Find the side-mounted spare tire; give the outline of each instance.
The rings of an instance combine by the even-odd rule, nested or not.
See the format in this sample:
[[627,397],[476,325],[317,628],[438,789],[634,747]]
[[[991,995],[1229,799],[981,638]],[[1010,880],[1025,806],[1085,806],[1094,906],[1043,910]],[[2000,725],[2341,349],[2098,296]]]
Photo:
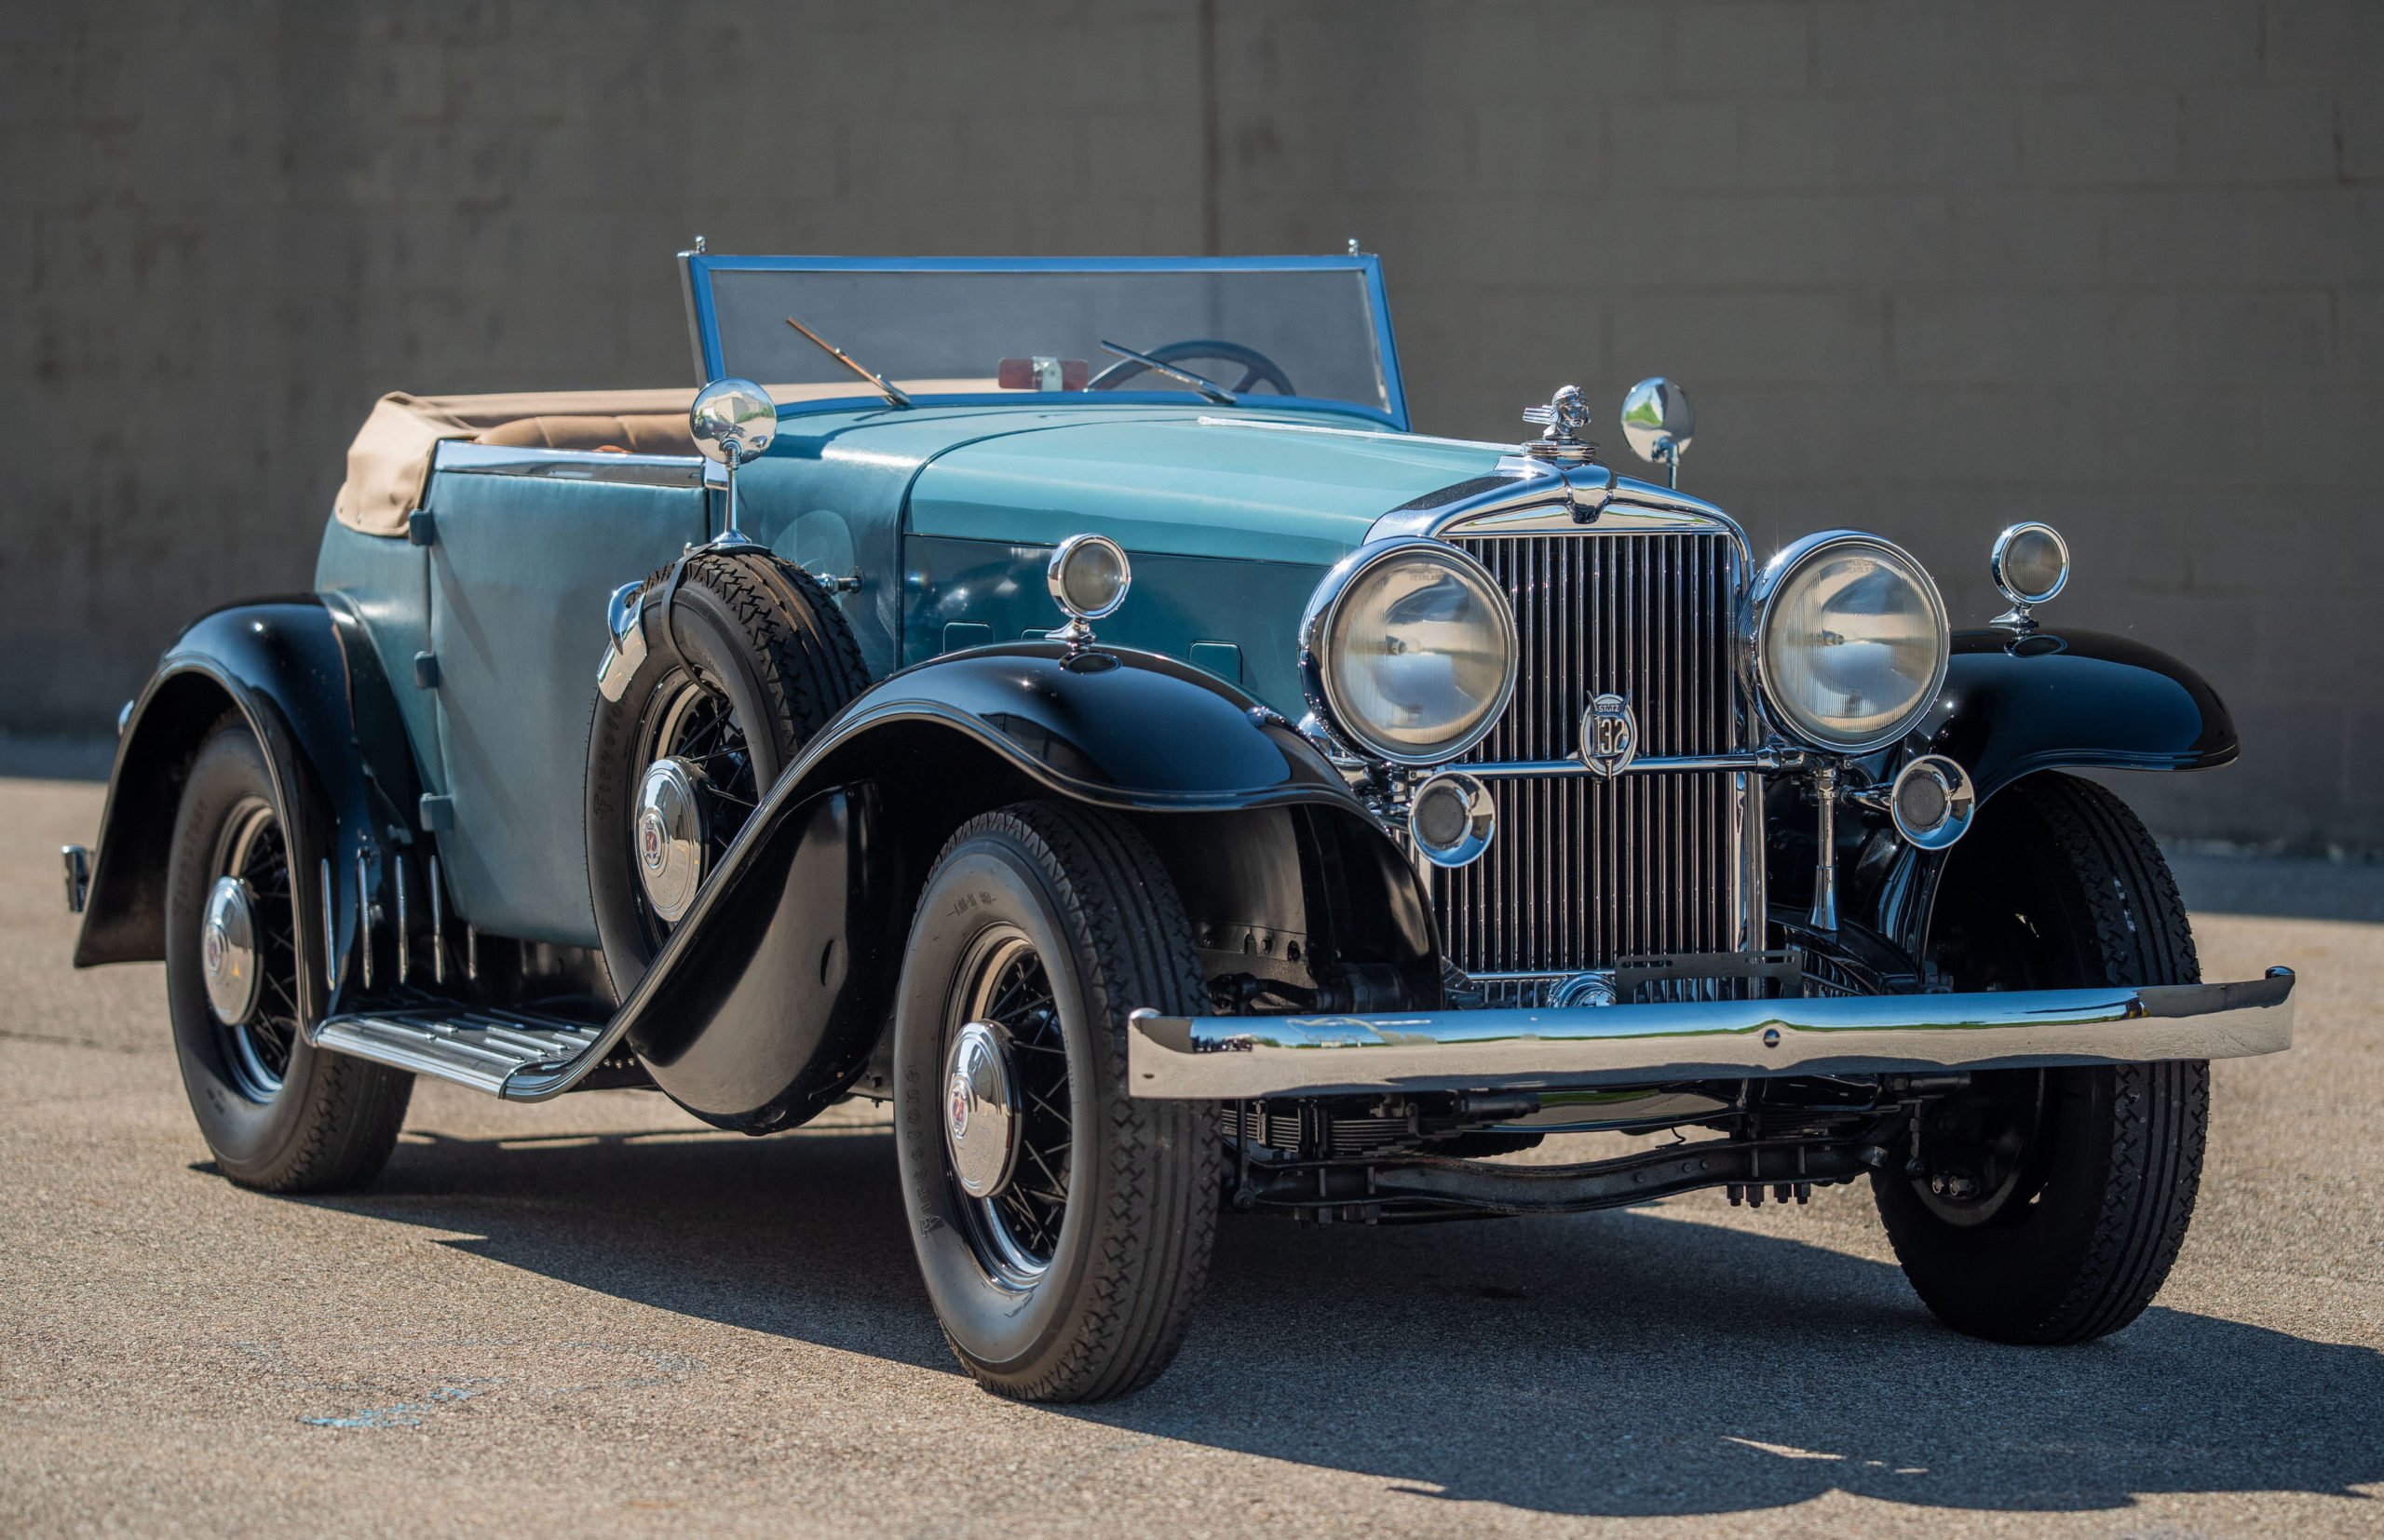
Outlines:
[[596,923],[615,990],[624,997],[633,988],[763,796],[811,738],[868,684],[855,637],[820,584],[799,569],[761,550],[701,552],[649,576],[639,604],[645,650],[622,686],[599,692],[591,726],[586,782],[587,861]]

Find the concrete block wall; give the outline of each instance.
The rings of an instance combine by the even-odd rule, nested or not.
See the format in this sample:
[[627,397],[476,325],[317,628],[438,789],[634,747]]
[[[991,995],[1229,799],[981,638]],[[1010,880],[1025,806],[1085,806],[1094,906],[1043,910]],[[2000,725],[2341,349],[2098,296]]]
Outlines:
[[1830,524],[1875,527],[1915,547],[1966,619],[1993,614],[1984,553],[2003,522],[2044,517],[2069,535],[2079,570],[2050,619],[2133,632],[2192,658],[2234,706],[2248,745],[2242,764],[2214,776],[2132,778],[2126,790],[2168,833],[2306,848],[2384,848],[2384,10],[2370,0],[1651,0],[1279,5],[1263,0],[665,6],[657,0],[491,0],[353,7],[135,1],[99,17],[51,7],[0,13],[0,728],[100,731],[182,617],[236,595],[303,586],[346,438],[379,392],[653,384],[687,375],[672,252],[701,229],[718,250],[947,252],[1335,250],[1352,235],[1384,256],[1420,428],[1510,437],[1518,410],[1568,379],[1589,389],[1605,429],[1630,381],[1660,371],[1695,390],[1702,427],[1684,483],[1737,511],[1761,547]]

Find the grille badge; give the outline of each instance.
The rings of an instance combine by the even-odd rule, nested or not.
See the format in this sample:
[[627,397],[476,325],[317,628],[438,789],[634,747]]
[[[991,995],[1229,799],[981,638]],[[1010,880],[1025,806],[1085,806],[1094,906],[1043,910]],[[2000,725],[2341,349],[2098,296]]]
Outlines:
[[1628,698],[1609,692],[1594,695],[1582,720],[1578,756],[1591,774],[1601,779],[1611,779],[1624,772],[1635,758],[1638,747],[1638,730],[1634,713]]

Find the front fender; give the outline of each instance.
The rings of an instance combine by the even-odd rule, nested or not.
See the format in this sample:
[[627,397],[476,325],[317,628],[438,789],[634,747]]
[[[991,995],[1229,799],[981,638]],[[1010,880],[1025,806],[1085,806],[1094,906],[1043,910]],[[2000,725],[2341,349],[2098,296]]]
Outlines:
[[[345,614],[308,596],[242,603],[214,612],[195,622],[168,649],[129,716],[111,775],[89,895],[74,957],[75,966],[163,959],[167,866],[183,777],[207,730],[228,711],[237,712],[262,746],[287,829],[299,913],[313,919],[323,912],[318,863],[332,859],[334,952],[345,957],[358,934],[358,895],[352,883],[337,880],[362,855],[368,885],[379,889],[384,841],[411,842],[404,811],[413,805],[413,770],[386,683],[367,640]],[[302,989],[318,1012],[328,1007],[337,972],[321,956],[318,923],[300,925]]]
[[[1309,804],[1343,815],[1341,838],[1392,844],[1327,761],[1280,718],[1214,677],[1157,655],[1120,650],[1074,653],[1059,643],[1032,642],[953,655],[890,676],[855,700],[771,789],[617,1015],[610,1031],[637,1050],[658,1086],[691,1111],[721,1126],[759,1130],[805,1120],[835,1098],[861,1073],[889,1012],[913,902],[944,839],[969,816],[1024,798],[1046,796],[1165,822]],[[1386,869],[1414,891],[1348,879],[1347,903],[1375,893],[1388,929],[1432,961],[1428,903],[1405,861],[1391,856]],[[1270,855],[1301,885],[1298,842],[1285,839]]]
[[2187,770],[2224,765],[2238,757],[2238,739],[2230,715],[2211,686],[2192,669],[2163,652],[2129,638],[2089,631],[2037,631],[2022,637],[2003,628],[1957,632],[1944,696],[1930,743],[1932,751],[1951,756],[1969,771],[1982,802],[2011,782],[2045,768]]
[[1127,650],[1071,650],[1057,642],[1031,642],[950,655],[895,674],[857,698],[797,770],[806,782],[850,757],[848,751],[901,723],[942,727],[977,742],[1050,791],[1118,810],[1222,811],[1328,799],[1356,804],[1338,773],[1281,718],[1213,676],[1160,655]]

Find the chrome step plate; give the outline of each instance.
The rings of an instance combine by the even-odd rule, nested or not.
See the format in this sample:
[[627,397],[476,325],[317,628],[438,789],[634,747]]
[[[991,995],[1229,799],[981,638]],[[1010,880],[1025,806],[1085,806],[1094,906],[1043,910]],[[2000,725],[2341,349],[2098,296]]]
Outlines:
[[522,1011],[439,1006],[341,1014],[325,1020],[312,1036],[315,1046],[400,1069],[448,1080],[495,1095],[505,1096],[508,1081],[522,1071],[554,1072],[591,1052],[603,1035],[603,1027]]

